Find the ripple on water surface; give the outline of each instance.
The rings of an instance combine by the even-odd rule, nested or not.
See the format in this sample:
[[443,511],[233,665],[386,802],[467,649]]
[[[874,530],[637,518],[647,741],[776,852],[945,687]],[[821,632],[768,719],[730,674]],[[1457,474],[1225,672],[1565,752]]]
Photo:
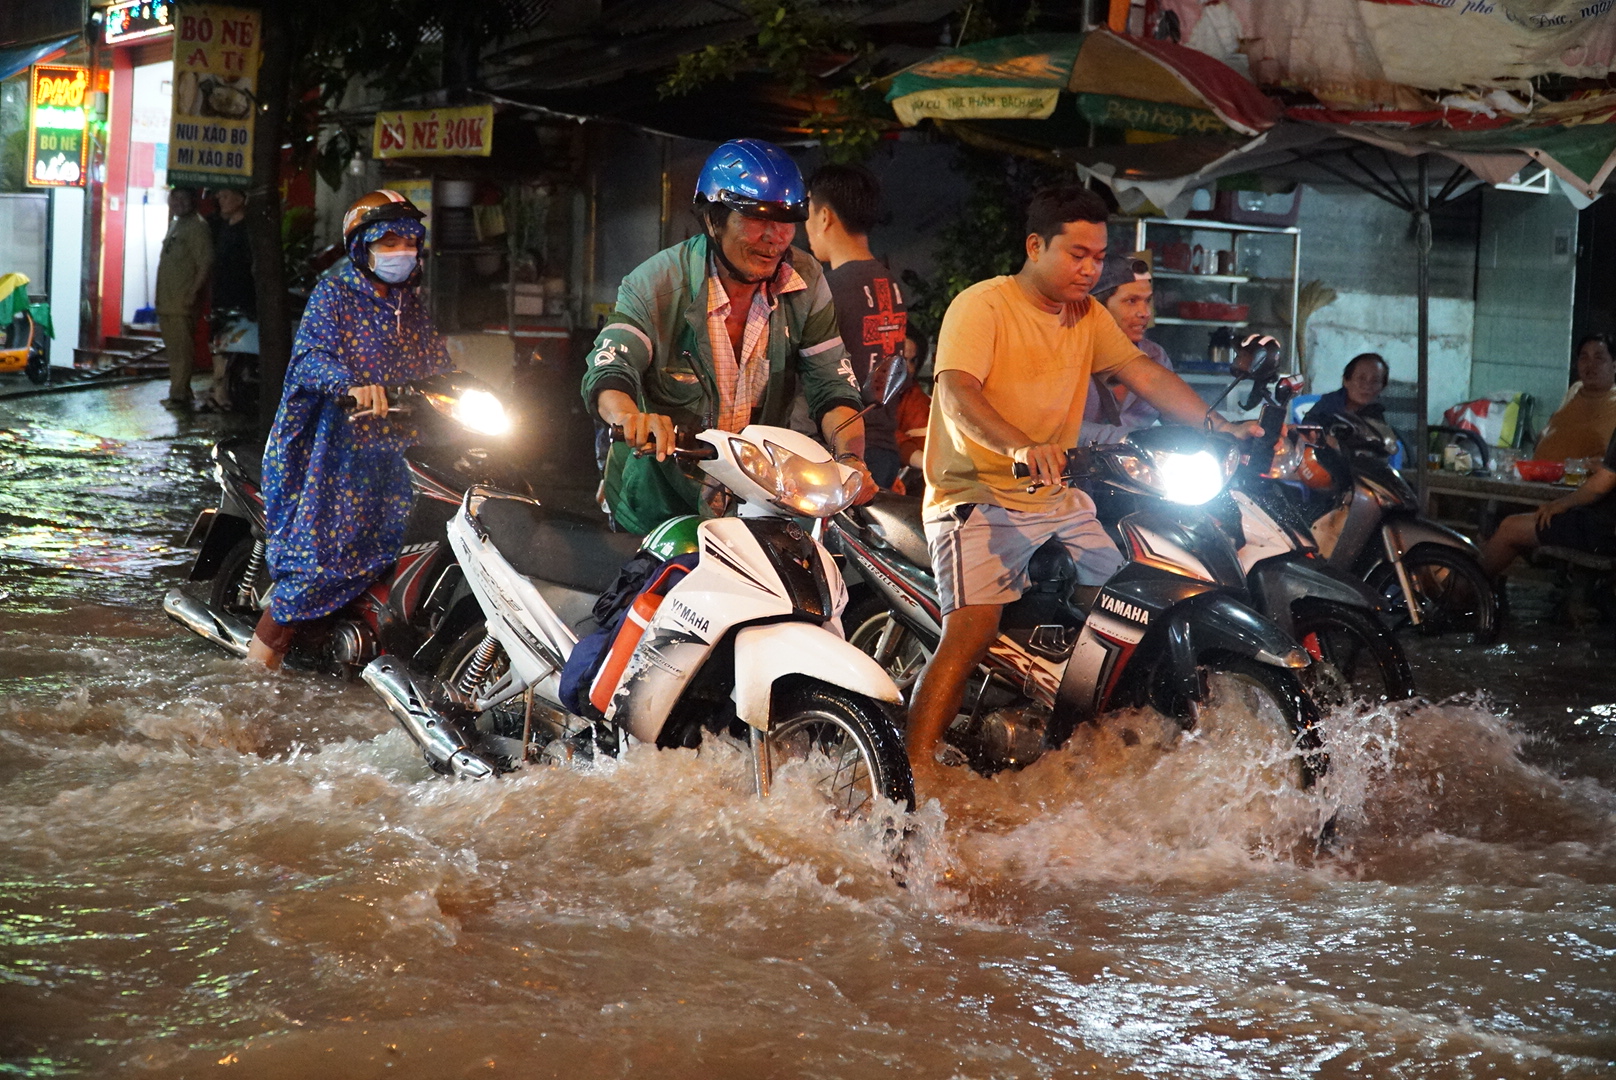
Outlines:
[[[775,798],[755,800],[740,747],[712,741],[699,752],[645,750],[589,770],[541,770],[479,786],[436,779],[365,688],[304,675],[254,677],[140,612],[86,605],[37,616],[29,629],[4,631],[0,837],[4,923],[1,1056],[18,1072],[136,1066],[151,1075],[187,1076],[225,1062],[242,1075],[457,1075],[492,1067],[521,1075],[738,1075],[1139,1076],[1592,1076],[1608,1074],[1613,1046],[1611,797],[1595,784],[1564,783],[1523,761],[1511,726],[1472,703],[1332,717],[1332,773],[1310,796],[1280,790],[1209,732],[1186,743],[1149,714],[1114,716],[1022,773],[966,782],[895,835],[896,815],[838,826],[784,769]],[[1340,838],[1332,852],[1314,853],[1308,831],[1334,814]]]

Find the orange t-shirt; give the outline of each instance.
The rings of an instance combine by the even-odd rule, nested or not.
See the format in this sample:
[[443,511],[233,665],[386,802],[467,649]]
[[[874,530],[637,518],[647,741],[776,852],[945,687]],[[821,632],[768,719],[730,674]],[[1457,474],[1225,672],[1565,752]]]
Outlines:
[[[1090,379],[1094,374],[1114,371],[1145,355],[1126,336],[1103,305],[1087,300],[1064,313],[1050,313],[1034,303],[1012,276],[1002,276],[974,284],[955,297],[945,315],[938,339],[935,371],[961,370],[980,379],[985,397],[1003,419],[1023,431],[1033,442],[1076,446]],[[1016,510],[1041,511],[1064,497],[1060,488],[1040,488],[1028,493],[1026,480],[1014,478],[1014,460],[971,439],[957,423],[946,389],[939,382],[928,426],[924,460],[927,492],[922,514],[933,521],[954,506],[967,503],[990,503]]]
[[1616,427],[1616,389],[1598,396],[1581,393],[1580,381],[1570,388],[1561,406],[1551,417],[1536,447],[1534,457],[1546,460],[1564,460],[1572,458],[1601,457]]

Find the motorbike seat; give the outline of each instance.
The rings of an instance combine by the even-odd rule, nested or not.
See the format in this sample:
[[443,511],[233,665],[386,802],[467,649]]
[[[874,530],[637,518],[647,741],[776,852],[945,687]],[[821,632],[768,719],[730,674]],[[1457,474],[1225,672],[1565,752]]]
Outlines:
[[930,554],[921,519],[921,501],[919,497],[899,495],[884,492],[878,494],[872,502],[861,508],[872,529],[881,540],[909,561],[923,568],[930,568]]
[[227,458],[249,478],[255,485],[262,486],[262,468],[263,446],[250,439],[234,438],[219,442],[218,449],[220,456]]
[[602,523],[562,513],[517,499],[490,498],[482,502],[476,516],[494,547],[522,575],[594,594],[604,592],[614,582],[624,563],[638,551],[641,537],[607,531]]

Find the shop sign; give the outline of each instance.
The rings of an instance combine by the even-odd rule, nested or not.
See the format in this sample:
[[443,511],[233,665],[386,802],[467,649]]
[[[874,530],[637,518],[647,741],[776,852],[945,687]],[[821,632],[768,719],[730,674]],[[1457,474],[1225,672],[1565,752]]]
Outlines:
[[105,9],[105,42],[110,45],[126,43],[167,33],[174,25],[174,0],[117,0]]
[[373,134],[373,158],[453,156],[490,156],[494,106],[488,105],[428,110],[377,112]]
[[260,55],[260,14],[258,10],[212,5],[184,5],[176,14],[172,116],[168,153],[168,182],[178,185],[243,186],[251,179],[255,91]]
[[83,186],[86,152],[86,99],[89,74],[84,67],[42,64],[31,67],[27,155],[28,185],[40,187]]

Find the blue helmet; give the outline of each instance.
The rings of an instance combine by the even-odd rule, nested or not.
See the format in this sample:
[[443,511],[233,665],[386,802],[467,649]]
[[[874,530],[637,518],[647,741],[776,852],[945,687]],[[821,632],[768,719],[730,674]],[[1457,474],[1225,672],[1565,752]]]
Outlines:
[[784,222],[802,222],[808,218],[805,184],[797,165],[783,150],[771,143],[754,139],[739,139],[725,142],[709,156],[699,176],[694,197],[694,205],[699,210],[704,204],[718,203],[746,216]]

